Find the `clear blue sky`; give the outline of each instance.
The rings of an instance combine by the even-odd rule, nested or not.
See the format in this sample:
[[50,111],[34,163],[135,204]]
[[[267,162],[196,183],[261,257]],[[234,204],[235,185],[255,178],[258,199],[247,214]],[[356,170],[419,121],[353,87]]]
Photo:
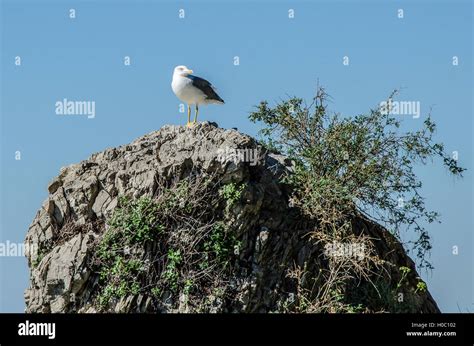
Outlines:
[[[359,114],[378,104],[395,88],[403,87],[399,100],[420,101],[423,115],[418,119],[406,118],[408,128],[419,128],[428,109],[433,106],[433,116],[438,125],[437,139],[445,142],[448,151],[458,151],[461,165],[469,169],[463,180],[454,180],[439,163],[417,169],[422,179],[428,206],[442,213],[442,224],[429,226],[433,239],[432,261],[436,270],[421,273],[441,309],[446,312],[473,311],[473,201],[472,166],[473,66],[472,1],[466,1],[240,1],[38,1],[1,0],[1,52],[1,206],[0,241],[22,242],[35,214],[47,196],[47,184],[59,171],[61,167],[87,158],[94,152],[129,142],[166,124],[185,124],[186,116],[178,112],[179,102],[169,88],[174,65],[184,64],[193,69],[195,74],[211,80],[227,103],[223,106],[209,106],[201,109],[201,120],[215,121],[223,128],[235,127],[254,136],[259,129],[246,118],[253,106],[264,99],[274,102],[290,94],[310,98],[318,80],[333,97],[331,108],[347,116]],[[23,292],[29,282],[26,262],[24,258],[0,257],[0,312],[19,312],[24,310]],[[55,114],[55,102],[63,99],[96,101],[96,118],[62,117]],[[131,66],[123,66],[124,56],[131,56]],[[69,19],[69,8],[76,9],[76,19]],[[295,9],[295,19],[288,19],[289,8]],[[404,19],[397,18],[397,9],[404,9]],[[342,65],[343,56],[349,56],[350,66]],[[15,161],[16,150],[21,150],[22,161]],[[459,66],[452,66],[452,56],[458,56]],[[185,9],[185,19],[179,19],[178,10]],[[452,255],[453,245],[459,246],[459,255]],[[15,56],[21,56],[21,66],[15,66]],[[234,66],[234,56],[239,56],[240,66]]]

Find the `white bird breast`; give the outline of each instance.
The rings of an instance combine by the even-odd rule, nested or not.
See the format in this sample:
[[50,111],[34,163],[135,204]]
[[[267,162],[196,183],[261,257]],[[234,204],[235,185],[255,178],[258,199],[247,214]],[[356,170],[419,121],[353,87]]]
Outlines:
[[192,80],[186,77],[174,75],[171,86],[173,91],[178,98],[184,102],[188,104],[198,104],[205,103],[206,96],[201,90],[197,88],[192,85]]

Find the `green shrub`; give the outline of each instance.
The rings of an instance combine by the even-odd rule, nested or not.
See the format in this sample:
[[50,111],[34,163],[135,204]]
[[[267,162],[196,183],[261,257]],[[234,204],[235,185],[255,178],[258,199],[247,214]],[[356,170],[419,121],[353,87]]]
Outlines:
[[116,209],[112,218],[109,222],[109,226],[114,229],[121,231],[121,235],[128,243],[138,243],[152,239],[155,235],[163,230],[163,226],[157,223],[157,216],[160,206],[157,204],[149,197],[144,196],[136,200],[131,200],[126,197],[122,197],[119,202],[119,207]]
[[230,206],[240,199],[243,188],[232,184],[223,186],[210,178],[191,178],[170,184],[162,182],[156,195],[152,198],[146,196],[135,199],[120,196],[118,205],[107,223],[107,227],[96,247],[93,262],[99,277],[99,283],[97,291],[97,303],[101,310],[108,310],[111,301],[139,294],[153,298],[154,304],[162,304],[163,294],[175,304],[183,292],[187,296],[198,294],[221,284],[219,280],[224,280],[223,270],[229,269],[235,257],[234,250],[240,246],[231,228],[225,212],[217,206]]
[[238,242],[233,232],[229,232],[227,224],[223,222],[216,222],[213,226],[207,241],[204,244],[204,249],[208,254],[210,253],[212,257],[216,259],[219,265],[223,268],[227,267],[229,265],[234,253],[236,249],[240,247],[240,242]]
[[420,191],[422,183],[415,174],[414,168],[417,163],[425,164],[436,157],[441,158],[442,163],[454,176],[461,176],[465,169],[447,154],[442,143],[434,142],[433,136],[436,126],[428,113],[420,129],[415,131],[400,131],[401,121],[387,112],[377,109],[372,110],[366,114],[343,118],[336,114],[331,114],[327,108],[327,95],[323,88],[318,88],[316,95],[308,106],[301,98],[294,97],[271,107],[264,100],[250,116],[251,120],[266,125],[261,131],[264,143],[291,157],[295,164],[295,172],[287,177],[286,181],[295,188],[291,203],[305,214],[328,226],[336,224],[355,215],[363,215],[384,224],[397,236],[401,230],[413,230],[419,237],[413,242],[422,266],[432,268],[425,255],[431,249],[430,238],[421,221],[430,223],[438,220],[438,213],[427,209]]
[[234,183],[228,183],[220,188],[219,193],[221,197],[223,197],[226,202],[226,212],[229,212],[232,207],[233,206],[241,199],[242,193],[245,187],[245,185],[244,184],[238,185]]
[[179,270],[179,266],[182,260],[181,254],[179,250],[169,249],[167,256],[167,263],[165,271],[163,273],[163,278],[166,284],[170,287],[172,291],[177,291],[180,277]]

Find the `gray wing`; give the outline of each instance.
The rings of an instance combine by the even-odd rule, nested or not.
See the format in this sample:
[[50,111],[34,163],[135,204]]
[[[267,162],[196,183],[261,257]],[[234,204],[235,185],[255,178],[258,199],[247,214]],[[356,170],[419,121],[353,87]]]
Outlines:
[[192,85],[197,88],[199,89],[206,95],[207,99],[219,101],[224,103],[224,101],[215,91],[211,84],[211,83],[204,79],[196,76],[190,75],[186,76],[192,80]]

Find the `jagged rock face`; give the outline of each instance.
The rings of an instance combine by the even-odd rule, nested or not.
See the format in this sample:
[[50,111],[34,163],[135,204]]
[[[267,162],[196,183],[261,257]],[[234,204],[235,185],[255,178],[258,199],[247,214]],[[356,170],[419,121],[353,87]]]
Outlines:
[[[196,170],[203,174],[216,174],[222,182],[245,183],[247,187],[239,204],[234,207],[233,229],[241,242],[237,264],[230,278],[230,288],[226,298],[202,294],[208,303],[205,311],[180,304],[182,297],[177,297],[175,304],[159,304],[146,294],[130,295],[117,300],[107,311],[124,312],[274,312],[282,311],[295,294],[295,284],[288,276],[288,270],[295,265],[302,266],[315,276],[324,264],[321,254],[322,249],[307,240],[307,221],[288,205],[289,187],[279,181],[281,176],[290,170],[291,162],[283,156],[269,153],[252,138],[235,130],[224,130],[211,123],[203,123],[191,128],[168,126],[144,136],[127,145],[94,154],[89,159],[62,169],[59,175],[48,186],[49,196],[35,216],[26,236],[26,245],[39,250],[27,254],[30,271],[30,286],[25,293],[27,312],[97,312],[96,293],[98,278],[90,264],[90,259],[118,203],[120,196],[142,197],[154,195],[160,179],[184,179]],[[398,268],[403,266],[413,269],[407,280],[416,284],[416,271],[413,262],[406,254],[399,242],[383,228],[367,220],[360,218],[353,221],[359,231],[375,239],[377,252],[380,257],[394,265],[390,273],[393,282],[397,283],[401,276]],[[418,312],[440,312],[428,291],[417,296],[416,306]],[[230,149],[254,149],[252,159],[238,160],[228,155]]]

